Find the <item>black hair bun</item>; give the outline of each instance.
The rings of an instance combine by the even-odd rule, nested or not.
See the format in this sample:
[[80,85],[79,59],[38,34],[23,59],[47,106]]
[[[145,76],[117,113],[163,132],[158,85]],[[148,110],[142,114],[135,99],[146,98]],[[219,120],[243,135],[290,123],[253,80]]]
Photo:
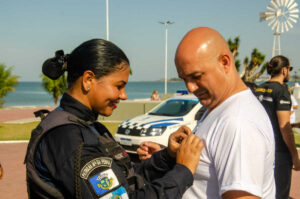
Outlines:
[[65,72],[64,63],[66,62],[67,56],[64,55],[64,51],[63,50],[59,50],[55,52],[55,57],[47,59],[43,64],[42,69],[43,74],[50,78],[50,79],[55,80],[59,78]]

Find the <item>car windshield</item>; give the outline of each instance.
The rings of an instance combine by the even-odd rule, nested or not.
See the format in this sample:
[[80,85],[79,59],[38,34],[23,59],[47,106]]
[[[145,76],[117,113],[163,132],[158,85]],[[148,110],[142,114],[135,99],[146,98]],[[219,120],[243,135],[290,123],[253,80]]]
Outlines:
[[196,100],[194,100],[188,99],[190,100],[184,99],[172,99],[165,102],[153,110],[148,114],[152,115],[171,116],[183,116],[187,114],[197,103],[200,103]]

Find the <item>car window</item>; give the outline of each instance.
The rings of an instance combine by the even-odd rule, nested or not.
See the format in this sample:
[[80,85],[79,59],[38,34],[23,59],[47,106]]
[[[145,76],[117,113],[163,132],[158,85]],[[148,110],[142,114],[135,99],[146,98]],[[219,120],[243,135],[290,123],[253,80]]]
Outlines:
[[181,116],[185,115],[198,103],[200,103],[196,100],[191,100],[173,99],[167,101],[156,108],[149,113],[151,115],[173,116]]

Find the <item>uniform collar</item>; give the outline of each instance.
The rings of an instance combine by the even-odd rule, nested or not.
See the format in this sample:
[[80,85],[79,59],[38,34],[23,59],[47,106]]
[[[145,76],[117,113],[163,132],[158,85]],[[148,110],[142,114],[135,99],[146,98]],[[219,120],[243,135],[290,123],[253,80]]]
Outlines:
[[78,117],[78,118],[82,119],[86,121],[90,121],[94,122],[98,117],[98,113],[96,113],[91,110],[86,106],[68,94],[66,93],[64,93],[60,102],[60,107],[64,110]]

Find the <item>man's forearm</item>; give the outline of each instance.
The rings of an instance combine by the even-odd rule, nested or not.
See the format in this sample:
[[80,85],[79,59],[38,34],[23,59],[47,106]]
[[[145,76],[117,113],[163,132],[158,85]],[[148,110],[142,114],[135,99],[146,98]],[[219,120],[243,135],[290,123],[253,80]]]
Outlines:
[[286,127],[281,128],[281,132],[283,139],[289,150],[293,158],[298,158],[298,153],[296,147],[294,136],[291,125],[289,123],[284,126]]

